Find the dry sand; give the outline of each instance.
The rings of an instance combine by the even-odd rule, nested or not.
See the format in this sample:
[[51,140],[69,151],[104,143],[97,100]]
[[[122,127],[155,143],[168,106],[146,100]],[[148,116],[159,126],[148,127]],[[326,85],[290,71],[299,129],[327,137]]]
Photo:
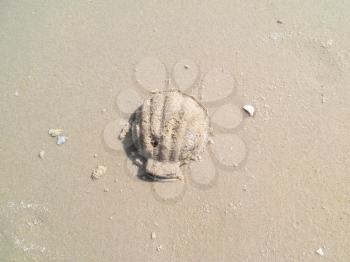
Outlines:
[[[0,2],[0,160],[0,261],[350,261],[350,2],[337,0],[250,1],[16,1],[5,0]],[[125,156],[116,133],[150,89],[161,88],[165,85],[176,86],[201,97],[206,102],[213,121],[214,142],[203,156],[203,160],[184,171],[186,179],[180,182],[158,183],[146,182],[136,177],[137,167]],[[47,134],[49,128],[62,129],[65,143],[58,146],[56,138]],[[97,166],[107,166],[107,172],[97,180],[91,180],[91,172]],[[252,104],[256,109],[256,115],[250,118],[239,109],[245,104]]]

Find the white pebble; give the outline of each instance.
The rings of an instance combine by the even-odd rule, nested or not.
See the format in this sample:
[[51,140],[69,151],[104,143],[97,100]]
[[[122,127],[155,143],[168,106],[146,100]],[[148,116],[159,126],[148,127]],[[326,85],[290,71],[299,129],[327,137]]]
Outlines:
[[243,109],[246,110],[244,111],[248,113],[250,117],[254,116],[255,112],[255,108],[251,105],[248,104],[248,105],[243,106]]
[[61,145],[65,143],[67,139],[67,137],[63,136],[58,136],[57,139],[57,145]]
[[19,92],[17,90],[14,95],[17,96],[19,95]]
[[318,248],[320,249],[316,250],[316,253],[321,256],[324,256],[324,252],[322,248]]

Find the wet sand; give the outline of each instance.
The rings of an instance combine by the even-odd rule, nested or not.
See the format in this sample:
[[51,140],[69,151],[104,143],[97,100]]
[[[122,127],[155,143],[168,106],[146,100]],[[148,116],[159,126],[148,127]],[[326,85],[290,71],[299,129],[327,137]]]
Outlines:
[[[130,3],[119,1],[80,1],[1,1],[0,6],[0,131],[0,255],[1,261],[321,261],[350,261],[350,134],[350,31],[350,2],[342,1],[206,1]],[[184,170],[185,180],[181,182],[155,183],[142,180],[137,175],[139,171],[118,139],[118,133],[132,112],[152,89],[178,88],[201,99],[208,109],[212,119],[214,144],[209,145],[201,161]],[[57,138],[48,134],[49,128],[62,129],[65,143],[57,146]],[[107,171],[97,179],[91,179],[92,171],[98,166],[107,166]],[[240,108],[247,104],[253,105],[257,111],[254,117],[249,117]]]

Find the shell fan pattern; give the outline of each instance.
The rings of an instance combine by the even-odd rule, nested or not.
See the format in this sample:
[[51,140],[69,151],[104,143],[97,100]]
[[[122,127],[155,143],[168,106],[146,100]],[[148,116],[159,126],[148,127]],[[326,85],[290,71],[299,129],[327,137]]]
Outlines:
[[140,155],[147,159],[146,170],[149,174],[159,178],[182,178],[180,167],[192,160],[199,160],[201,154],[205,149],[208,142],[209,126],[209,119],[207,110],[192,96],[185,94],[178,90],[170,90],[168,91],[156,92],[137,109],[131,122],[132,140]]

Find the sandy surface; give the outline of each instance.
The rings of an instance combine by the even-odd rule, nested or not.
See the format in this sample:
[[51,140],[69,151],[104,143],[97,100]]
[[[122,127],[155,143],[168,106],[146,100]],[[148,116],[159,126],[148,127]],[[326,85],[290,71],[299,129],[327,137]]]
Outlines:
[[[0,261],[350,261],[350,29],[350,1],[294,1],[228,1],[215,1],[133,1],[0,1],[0,160]],[[149,183],[135,177],[136,170],[120,146],[116,132],[128,116],[152,88],[162,88],[166,85],[179,88],[201,97],[206,102],[213,121],[215,144],[208,149],[201,162],[184,171],[186,178],[183,183]],[[56,145],[56,139],[48,135],[48,128],[61,128],[68,139],[64,145]],[[257,109],[255,117],[249,118],[239,110],[247,102]],[[107,172],[97,180],[91,180],[91,171],[99,165],[107,167]]]

